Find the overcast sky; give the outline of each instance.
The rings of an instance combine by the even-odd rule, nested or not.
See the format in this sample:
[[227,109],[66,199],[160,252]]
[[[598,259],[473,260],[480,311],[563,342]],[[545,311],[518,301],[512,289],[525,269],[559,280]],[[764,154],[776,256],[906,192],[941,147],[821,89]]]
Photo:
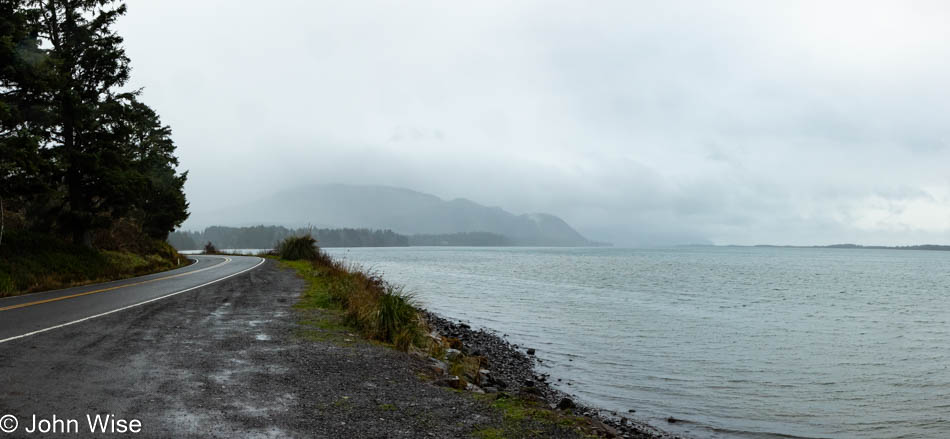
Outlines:
[[446,2],[165,0],[133,2],[117,26],[132,60],[132,87],[145,87],[144,98],[172,126],[182,166],[190,172],[186,189],[193,211],[205,211],[306,183],[382,184],[405,187],[449,199],[462,197],[518,213],[541,211],[559,215],[589,237],[629,245],[700,242],[723,244],[827,244],[832,243],[901,244],[950,242],[950,3],[943,1],[600,1],[508,1]]

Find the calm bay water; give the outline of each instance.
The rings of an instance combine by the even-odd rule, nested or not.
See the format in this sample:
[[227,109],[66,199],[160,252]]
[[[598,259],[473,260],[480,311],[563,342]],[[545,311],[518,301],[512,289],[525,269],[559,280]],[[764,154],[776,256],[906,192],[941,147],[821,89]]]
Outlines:
[[[543,371],[561,379],[560,388],[589,404],[622,412],[635,408],[637,418],[671,431],[698,437],[773,437],[930,438],[950,436],[950,252],[753,248],[682,248],[657,250],[521,248],[364,248],[328,250],[333,254],[383,272],[388,280],[407,286],[430,310],[508,334],[510,341],[538,349]],[[669,415],[685,421],[674,424],[664,422]]]

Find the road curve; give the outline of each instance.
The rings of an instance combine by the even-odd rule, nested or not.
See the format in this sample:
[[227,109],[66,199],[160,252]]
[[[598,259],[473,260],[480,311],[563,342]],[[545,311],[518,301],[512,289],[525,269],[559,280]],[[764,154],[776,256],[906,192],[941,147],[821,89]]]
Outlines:
[[129,279],[0,299],[0,344],[78,323],[196,289],[237,275],[256,268],[264,262],[263,258],[244,256],[216,256],[194,255],[189,257],[197,261],[193,264],[177,269]]

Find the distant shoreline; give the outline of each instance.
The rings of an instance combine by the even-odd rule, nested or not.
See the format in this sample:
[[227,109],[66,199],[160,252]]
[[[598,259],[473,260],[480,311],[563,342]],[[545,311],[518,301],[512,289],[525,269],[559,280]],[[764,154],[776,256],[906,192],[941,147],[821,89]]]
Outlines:
[[906,246],[866,246],[854,244],[815,245],[811,246],[785,245],[778,245],[761,244],[757,245],[732,245],[712,246],[716,247],[755,248],[792,248],[815,249],[865,249],[888,250],[916,250],[939,251],[950,251],[950,245],[940,245],[930,244]]
[[269,226],[260,225],[249,227],[212,226],[200,231],[190,231],[178,230],[169,234],[167,241],[178,250],[202,250],[207,243],[211,243],[217,248],[246,249],[271,248],[277,243],[290,236],[302,236],[308,234],[316,239],[320,247],[328,248],[375,247],[426,247],[430,246],[445,247],[531,247],[540,246],[563,247],[608,247],[612,244],[590,240],[581,237],[577,240],[549,237],[523,238],[484,231],[476,232],[459,232],[435,234],[401,234],[388,229],[352,228],[305,228],[291,229],[281,226]]

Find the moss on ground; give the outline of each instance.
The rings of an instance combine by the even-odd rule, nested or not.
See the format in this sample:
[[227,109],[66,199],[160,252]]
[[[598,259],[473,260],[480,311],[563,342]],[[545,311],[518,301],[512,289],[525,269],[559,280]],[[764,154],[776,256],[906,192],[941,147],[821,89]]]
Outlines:
[[492,425],[472,432],[474,437],[482,439],[523,438],[545,438],[554,436],[557,431],[562,438],[565,432],[571,432],[582,438],[597,437],[590,428],[590,422],[586,418],[552,409],[536,401],[503,394],[477,396],[483,400],[502,415],[502,426]]

